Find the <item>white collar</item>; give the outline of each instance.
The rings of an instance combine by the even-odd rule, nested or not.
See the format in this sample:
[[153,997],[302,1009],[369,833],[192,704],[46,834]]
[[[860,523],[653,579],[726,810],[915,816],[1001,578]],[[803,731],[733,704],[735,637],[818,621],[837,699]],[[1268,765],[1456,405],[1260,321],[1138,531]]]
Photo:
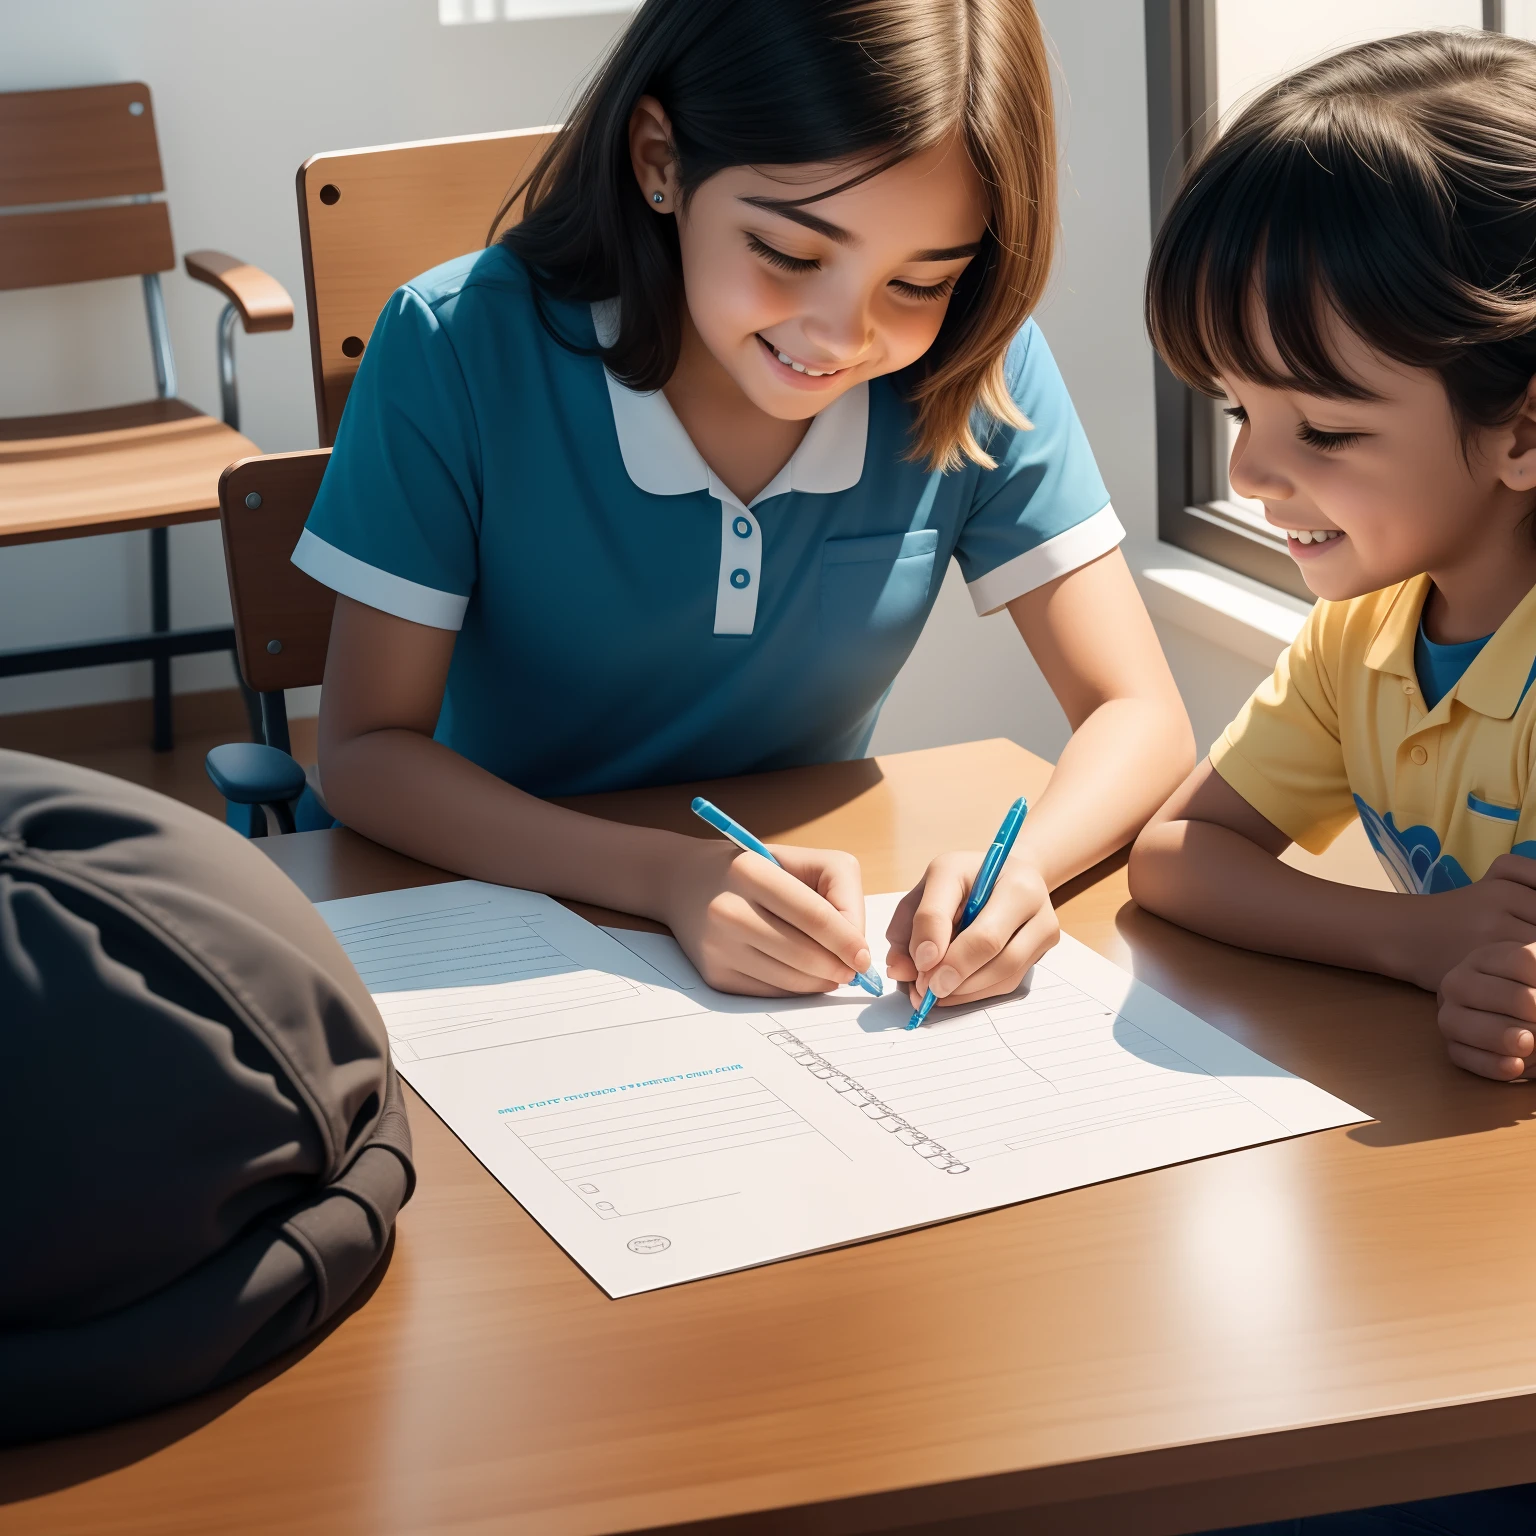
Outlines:
[[[626,472],[637,488],[654,495],[675,495],[707,490],[719,500],[740,506],[739,499],[720,481],[700,455],[663,393],[631,391],[604,369],[618,441]],[[750,502],[751,506],[790,491],[829,495],[854,487],[862,476],[868,427],[868,383],[860,382],[816,415],[799,447],[770,483]],[[617,334],[617,300],[609,300],[591,305],[598,344],[610,347]]]

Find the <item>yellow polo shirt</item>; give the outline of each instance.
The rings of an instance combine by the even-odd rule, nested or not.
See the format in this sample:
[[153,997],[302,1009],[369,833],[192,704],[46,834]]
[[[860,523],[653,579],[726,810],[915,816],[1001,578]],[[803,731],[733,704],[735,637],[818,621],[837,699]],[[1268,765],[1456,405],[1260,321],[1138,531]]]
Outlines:
[[1513,852],[1536,858],[1536,794],[1532,791],[1536,699],[1536,587],[1527,595],[1434,709],[1426,711],[1415,671],[1413,646],[1430,578],[1423,576],[1344,602],[1319,601],[1270,679],[1261,685],[1209,753],[1213,767],[1246,801],[1305,850],[1323,851],[1357,812],[1395,886],[1406,893],[1434,893],[1476,881],[1498,855]]

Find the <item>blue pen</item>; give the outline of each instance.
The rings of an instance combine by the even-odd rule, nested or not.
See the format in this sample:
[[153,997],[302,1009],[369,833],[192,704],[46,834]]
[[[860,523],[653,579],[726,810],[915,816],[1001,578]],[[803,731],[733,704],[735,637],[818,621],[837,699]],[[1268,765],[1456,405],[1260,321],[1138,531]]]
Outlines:
[[[1010,807],[982,863],[968,900],[955,930],[956,935],[967,928],[985,906],[994,888],[1003,864],[1011,851],[1026,816],[1028,807],[1024,797],[1020,797]],[[906,1025],[907,1030],[917,1029],[926,1019],[937,1001],[930,988]]]
[[[712,827],[741,848],[759,855],[781,868],[778,860],[765,844],[706,799],[697,796],[690,805],[693,812]],[[882,997],[884,989],[883,979],[876,970],[872,969],[855,975],[854,981],[875,997]]]

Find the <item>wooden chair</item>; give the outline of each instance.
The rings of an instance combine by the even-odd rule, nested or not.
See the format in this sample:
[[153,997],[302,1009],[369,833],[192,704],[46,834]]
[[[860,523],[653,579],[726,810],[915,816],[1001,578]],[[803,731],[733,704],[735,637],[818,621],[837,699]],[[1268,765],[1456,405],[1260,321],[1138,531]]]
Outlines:
[[[292,566],[290,559],[321,481],[352,382],[378,316],[395,288],[428,269],[486,245],[499,204],[548,146],[555,130],[540,128],[315,155],[298,169],[297,190],[320,441],[327,447],[306,453],[259,456],[230,465],[220,481],[219,498],[239,665],[244,683],[261,698],[261,747],[216,747],[208,756],[208,773],[231,806],[230,822],[260,836],[265,818],[242,809],[266,806],[282,830],[292,830],[307,777],[291,758],[283,690],[321,682],[335,595]],[[514,206],[499,228],[518,217]]]
[[[233,611],[238,664],[245,684],[259,698],[262,727],[258,743],[231,743],[211,749],[206,760],[208,774],[231,807],[227,819],[251,837],[266,831],[265,806],[282,832],[294,831],[299,804],[309,786],[305,772],[292,758],[283,690],[318,685],[323,678],[335,593],[301,571],[290,560],[321,482],[331,449],[248,457],[225,468],[219,483],[220,518]],[[319,807],[317,788],[311,797]]]
[[291,328],[292,301],[275,278],[216,250],[190,252],[184,262],[188,275],[219,290],[228,301],[217,324],[224,421],[216,421],[176,397],[176,374],[159,275],[175,263],[150,91],[142,82],[0,95],[0,289],[20,289],[128,276],[141,278],[157,387],[157,398],[102,410],[0,421],[0,546],[149,528],[152,629],[132,637],[0,652],[0,677],[147,659],[154,665],[154,747],[165,751],[172,741],[170,658],[234,647],[229,626],[171,631],[167,526],[217,516],[217,482],[224,465],[256,450],[239,432],[233,337],[237,319],[249,333]]

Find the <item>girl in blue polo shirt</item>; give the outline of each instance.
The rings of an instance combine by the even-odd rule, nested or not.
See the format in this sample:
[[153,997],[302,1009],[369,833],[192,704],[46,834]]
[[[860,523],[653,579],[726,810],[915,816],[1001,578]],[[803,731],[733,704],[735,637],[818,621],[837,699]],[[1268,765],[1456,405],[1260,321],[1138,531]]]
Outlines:
[[525,218],[486,250],[434,270],[397,292],[373,330],[296,563],[338,592],[320,723],[320,767],[333,811],[366,835],[453,871],[660,918],[716,987],[767,996],[827,990],[870,964],[857,862],[838,851],[780,847],[781,869],[723,843],[614,824],[550,804],[550,798],[862,756],[886,693],[924,625],[950,558],[957,559],[981,614],[1007,608],[1076,730],[981,921],[950,943],[979,855],[944,854],[903,904],[891,933],[890,974],[951,1003],[1010,989],[1057,934],[1048,891],[1125,842],[1189,767],[1188,721],[1117,545],[1123,536],[1046,343],[1028,318],[1045,285],[1055,231],[1054,144],[1045,48],[1030,5],[1002,0],[648,0],[523,188]]

